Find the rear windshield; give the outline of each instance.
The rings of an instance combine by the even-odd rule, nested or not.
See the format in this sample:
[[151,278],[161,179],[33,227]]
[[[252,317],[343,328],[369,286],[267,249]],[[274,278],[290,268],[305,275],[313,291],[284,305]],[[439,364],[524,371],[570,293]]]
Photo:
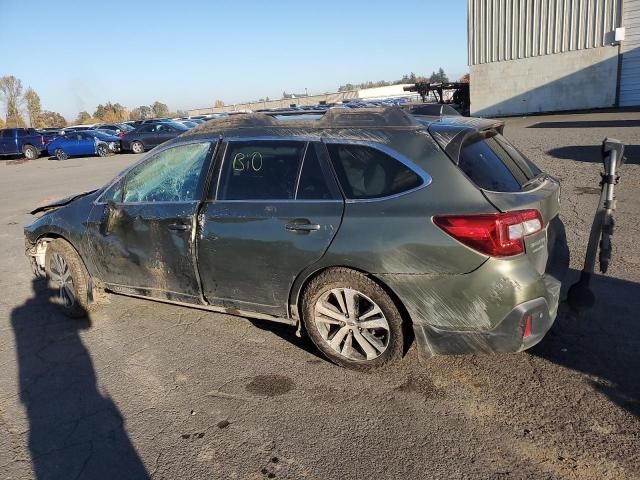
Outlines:
[[492,191],[505,192],[519,192],[533,179],[543,173],[532,162],[525,157],[502,136],[492,130],[473,137],[462,146],[458,164],[462,171],[480,188]]

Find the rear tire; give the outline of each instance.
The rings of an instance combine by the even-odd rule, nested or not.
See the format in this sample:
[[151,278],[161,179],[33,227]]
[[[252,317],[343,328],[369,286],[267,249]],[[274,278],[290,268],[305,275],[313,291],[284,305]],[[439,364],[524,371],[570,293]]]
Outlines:
[[131,147],[132,151],[137,154],[145,152],[144,151],[144,147],[142,143],[138,141],[134,141],[133,143],[132,141]]
[[359,272],[345,268],[335,268],[322,273],[311,281],[304,291],[302,298],[302,317],[305,328],[316,347],[329,359],[340,366],[361,371],[369,371],[381,368],[393,362],[402,356],[404,348],[403,319],[391,297],[374,280]]
[[69,157],[68,156],[65,151],[61,148],[59,148],[55,150],[55,155],[58,160],[65,160]]
[[25,145],[23,148],[23,153],[26,159],[29,160],[33,160],[38,158],[39,154],[39,152],[34,146],[30,145]]
[[89,276],[76,250],[67,242],[61,239],[55,239],[48,244],[45,257],[45,269],[50,288],[56,292],[51,299],[62,310],[64,314],[72,318],[83,318],[88,314],[89,292]]

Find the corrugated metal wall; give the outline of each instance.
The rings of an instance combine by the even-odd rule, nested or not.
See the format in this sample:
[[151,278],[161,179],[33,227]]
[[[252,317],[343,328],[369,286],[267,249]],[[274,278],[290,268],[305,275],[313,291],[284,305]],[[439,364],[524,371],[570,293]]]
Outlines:
[[623,13],[623,25],[626,30],[625,39],[622,43],[622,60],[620,82],[619,106],[635,106],[640,105],[640,0],[624,0]]
[[468,61],[469,65],[524,58],[581,49],[600,47],[613,42],[613,30],[620,25],[620,5],[622,0],[468,0]]

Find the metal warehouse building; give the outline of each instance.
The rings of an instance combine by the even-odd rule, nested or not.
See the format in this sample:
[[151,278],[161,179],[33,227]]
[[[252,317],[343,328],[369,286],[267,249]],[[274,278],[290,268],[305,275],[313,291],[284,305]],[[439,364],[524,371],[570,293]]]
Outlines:
[[640,0],[468,0],[468,57],[471,79],[471,114],[481,116],[494,116],[565,110],[633,106],[640,106]]

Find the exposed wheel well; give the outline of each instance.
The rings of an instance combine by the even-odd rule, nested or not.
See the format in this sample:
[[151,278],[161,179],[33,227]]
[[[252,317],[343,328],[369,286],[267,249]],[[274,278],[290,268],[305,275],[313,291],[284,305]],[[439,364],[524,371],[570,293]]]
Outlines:
[[405,353],[413,341],[413,323],[407,309],[396,293],[385,283],[375,276],[361,269],[346,266],[336,265],[323,268],[313,272],[305,279],[294,298],[295,292],[292,292],[290,299],[289,312],[290,317],[295,319],[298,323],[298,333],[301,334],[304,330],[302,319],[302,299],[305,291],[311,281],[320,275],[330,270],[337,269],[348,269],[365,275],[379,285],[391,298],[400,313],[403,322],[405,338]]
[[84,260],[73,243],[67,239],[67,238],[60,234],[52,232],[49,232],[42,235],[36,240],[34,248],[34,256],[36,259],[37,264],[44,272],[44,267],[45,263],[44,260],[48,243],[54,240],[63,240],[71,246],[78,256],[89,276],[91,278],[89,274]]

